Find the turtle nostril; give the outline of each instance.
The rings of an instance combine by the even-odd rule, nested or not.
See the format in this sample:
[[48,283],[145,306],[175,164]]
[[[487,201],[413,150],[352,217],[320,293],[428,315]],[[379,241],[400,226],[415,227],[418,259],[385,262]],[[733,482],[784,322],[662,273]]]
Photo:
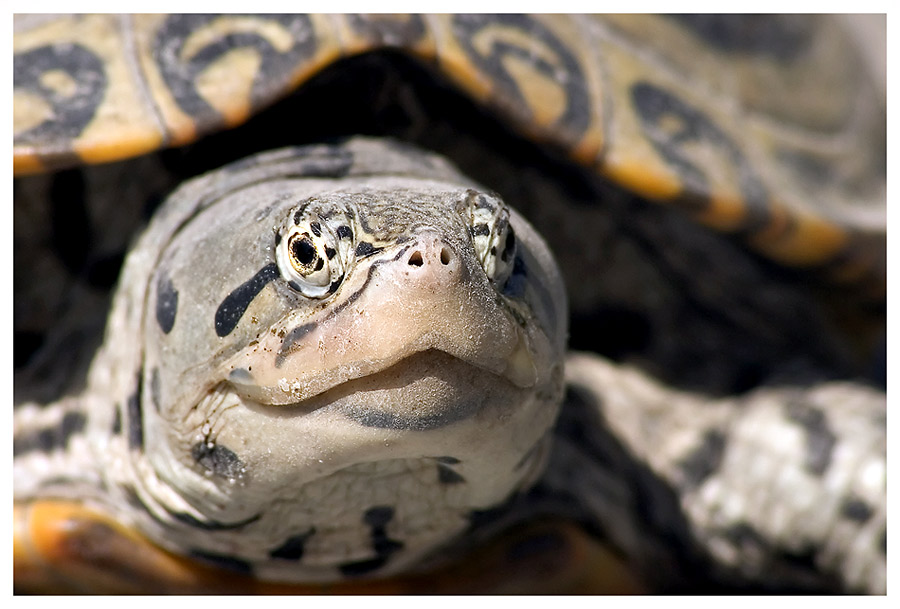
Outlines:
[[451,255],[449,251],[446,247],[442,247],[440,254],[440,260],[443,265],[448,265],[451,260]]
[[422,255],[420,251],[416,251],[408,258],[408,264],[412,266],[419,266],[419,267],[423,265],[423,260]]

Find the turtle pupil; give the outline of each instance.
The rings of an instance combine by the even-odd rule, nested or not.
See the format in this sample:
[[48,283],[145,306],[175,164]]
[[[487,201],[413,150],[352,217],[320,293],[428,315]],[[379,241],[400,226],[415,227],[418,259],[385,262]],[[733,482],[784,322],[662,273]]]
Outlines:
[[317,255],[315,248],[308,238],[298,240],[294,240],[291,245],[291,248],[293,256],[301,265],[308,266],[316,259]]

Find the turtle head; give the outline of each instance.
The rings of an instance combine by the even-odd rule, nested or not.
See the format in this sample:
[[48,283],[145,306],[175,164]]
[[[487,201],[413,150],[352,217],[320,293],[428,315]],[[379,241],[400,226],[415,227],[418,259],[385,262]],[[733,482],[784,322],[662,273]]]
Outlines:
[[373,558],[368,513],[389,508],[394,529],[410,560],[467,527],[470,512],[495,507],[536,476],[561,397],[567,307],[559,273],[545,244],[530,226],[496,196],[473,188],[427,179],[376,177],[358,181],[282,180],[253,185],[228,194],[186,222],[164,248],[150,283],[146,321],[145,369],[153,386],[153,408],[144,408],[149,461],[160,480],[178,495],[196,522],[251,523],[259,552],[276,550],[289,536],[315,530],[303,559],[315,568]]

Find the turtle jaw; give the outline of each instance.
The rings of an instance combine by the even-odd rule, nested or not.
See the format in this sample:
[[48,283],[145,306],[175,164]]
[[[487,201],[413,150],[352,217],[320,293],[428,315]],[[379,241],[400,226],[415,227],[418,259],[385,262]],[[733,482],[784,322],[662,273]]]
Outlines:
[[[358,381],[370,380],[399,369],[418,367],[410,364],[418,360],[429,362],[438,359],[454,364],[462,364],[462,371],[468,368],[492,376],[498,381],[505,381],[518,388],[533,389],[540,380],[534,354],[529,348],[525,337],[520,335],[515,346],[505,359],[493,361],[461,354],[451,349],[442,349],[425,342],[423,347],[410,353],[375,361],[354,361],[327,372],[325,378],[280,378],[274,388],[257,383],[250,371],[245,368],[232,369],[227,381],[238,396],[261,405],[270,406],[302,407],[307,406],[316,398],[330,394]],[[285,401],[285,395],[295,396],[294,401]],[[321,399],[315,399],[316,403],[323,405]]]
[[[344,381],[292,404],[273,409],[267,403],[248,400],[244,395],[242,403],[257,412],[280,418],[310,415],[345,418],[365,427],[399,430],[419,430],[436,429],[477,415],[487,410],[507,411],[526,401],[536,388],[518,386],[508,378],[436,349],[426,349],[371,373]],[[410,457],[422,456],[414,452]]]

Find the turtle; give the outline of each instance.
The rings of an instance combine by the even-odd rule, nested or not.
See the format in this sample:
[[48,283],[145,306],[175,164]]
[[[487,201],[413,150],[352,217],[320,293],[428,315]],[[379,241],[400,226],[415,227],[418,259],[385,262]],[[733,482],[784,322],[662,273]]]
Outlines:
[[14,576],[17,591],[360,593],[796,591],[884,593],[886,545],[884,103],[841,22],[828,16],[600,15],[31,15],[17,16],[14,40],[15,271]]

